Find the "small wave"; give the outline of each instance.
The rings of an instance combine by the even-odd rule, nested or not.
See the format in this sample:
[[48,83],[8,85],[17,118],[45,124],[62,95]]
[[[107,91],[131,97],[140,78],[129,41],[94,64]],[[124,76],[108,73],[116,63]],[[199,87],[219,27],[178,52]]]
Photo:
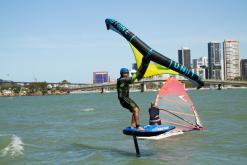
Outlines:
[[7,156],[15,157],[18,156],[23,155],[24,148],[23,144],[24,146],[24,144],[21,139],[21,138],[15,135],[12,135],[11,140],[11,141],[5,148],[0,151],[1,155],[0,153],[0,156],[4,157]]
[[80,110],[83,112],[88,112],[96,110],[93,108],[87,108]]

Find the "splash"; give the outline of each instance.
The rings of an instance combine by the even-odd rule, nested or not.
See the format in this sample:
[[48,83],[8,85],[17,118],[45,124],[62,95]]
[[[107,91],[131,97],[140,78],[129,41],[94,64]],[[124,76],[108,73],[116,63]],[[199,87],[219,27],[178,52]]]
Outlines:
[[11,140],[11,141],[5,148],[0,151],[0,156],[5,157],[5,156],[16,157],[22,155],[23,155],[24,149],[24,144],[21,139],[21,138],[15,135],[12,135]]

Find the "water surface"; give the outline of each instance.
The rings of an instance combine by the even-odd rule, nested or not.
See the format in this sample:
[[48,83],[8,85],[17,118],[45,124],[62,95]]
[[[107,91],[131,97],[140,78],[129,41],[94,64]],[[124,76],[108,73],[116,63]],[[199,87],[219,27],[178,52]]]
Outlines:
[[[142,157],[140,158],[135,157],[135,152],[132,139],[122,134],[122,129],[129,125],[131,114],[120,106],[115,93],[98,94],[100,93],[66,95],[60,96],[14,97],[0,97],[0,164],[23,164],[27,165],[36,164],[117,164],[133,164],[137,165],[154,164],[240,164],[246,164],[247,160],[247,89],[230,89],[226,90],[210,90],[188,91],[196,106],[199,113],[206,127],[206,130],[192,132],[158,141],[139,141]],[[141,93],[131,93],[131,97],[139,104],[142,110],[141,115],[142,123],[148,124],[148,117],[147,108],[151,100],[155,98],[156,92],[149,92]]]

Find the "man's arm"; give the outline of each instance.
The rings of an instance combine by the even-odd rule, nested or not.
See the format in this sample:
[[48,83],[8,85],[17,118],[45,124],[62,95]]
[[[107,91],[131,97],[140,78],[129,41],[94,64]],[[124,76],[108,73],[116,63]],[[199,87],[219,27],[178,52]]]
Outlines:
[[[122,83],[127,83],[130,84],[134,82],[136,78],[134,79],[134,81],[133,81],[133,79],[134,77],[132,76],[132,77],[123,77],[120,80],[121,85]],[[135,76],[135,77],[137,77]],[[133,82],[132,81],[133,81]]]
[[135,83],[133,82],[138,78],[139,72],[138,70],[137,72],[132,75],[131,79],[131,83]]
[[121,78],[121,82],[123,82],[131,84],[135,82],[135,79],[136,81],[139,73],[138,71],[135,73],[130,77],[123,77]]

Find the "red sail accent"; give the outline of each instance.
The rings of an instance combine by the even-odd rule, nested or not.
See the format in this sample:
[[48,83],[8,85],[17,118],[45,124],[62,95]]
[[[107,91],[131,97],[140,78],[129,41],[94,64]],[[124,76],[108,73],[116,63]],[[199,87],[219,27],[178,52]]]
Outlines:
[[176,79],[172,77],[166,81],[160,89],[156,97],[156,101],[155,102],[156,106],[160,108],[160,117],[162,121],[163,122],[167,124],[168,123],[177,126],[175,127],[184,131],[196,130],[200,130],[204,128],[198,113],[189,96],[185,90],[184,84],[180,82]]

